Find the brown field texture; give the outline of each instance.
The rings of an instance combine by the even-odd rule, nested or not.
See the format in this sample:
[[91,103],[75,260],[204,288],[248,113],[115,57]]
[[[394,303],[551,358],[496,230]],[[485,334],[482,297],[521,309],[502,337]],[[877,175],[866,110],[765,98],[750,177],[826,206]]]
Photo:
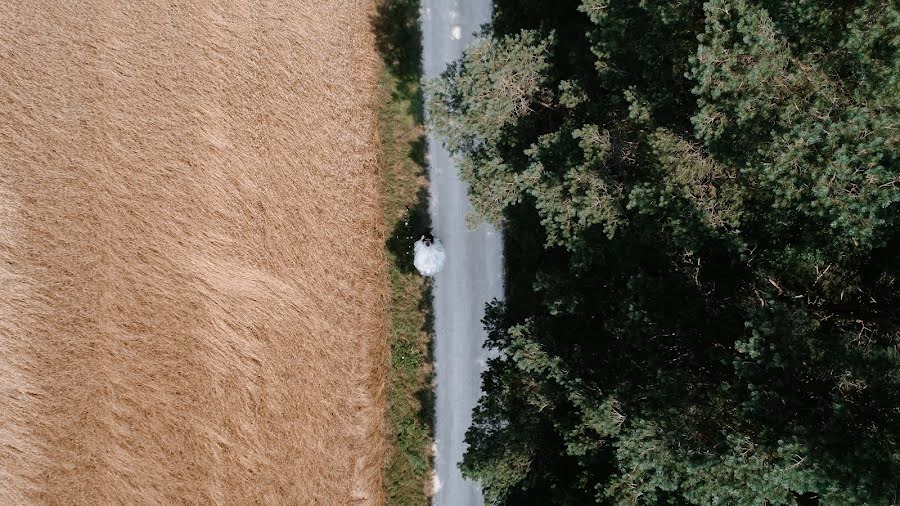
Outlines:
[[75,503],[365,504],[382,502],[386,279],[374,109],[377,64],[369,1],[150,2],[80,1],[26,2],[0,0],[0,504]]

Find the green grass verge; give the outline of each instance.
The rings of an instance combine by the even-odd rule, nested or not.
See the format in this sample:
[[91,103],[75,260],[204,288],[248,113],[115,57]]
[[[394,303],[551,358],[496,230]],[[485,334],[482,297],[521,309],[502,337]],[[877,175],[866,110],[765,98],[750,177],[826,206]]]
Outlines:
[[385,473],[385,495],[389,505],[422,505],[428,502],[432,464],[433,420],[430,284],[415,272],[412,263],[412,244],[430,225],[427,204],[427,181],[421,88],[421,33],[418,20],[419,0],[382,0],[373,21],[379,51],[384,62],[380,77],[379,131],[382,156],[381,165],[384,218],[391,233],[386,242],[391,288],[389,333],[391,356],[388,391],[388,450]]

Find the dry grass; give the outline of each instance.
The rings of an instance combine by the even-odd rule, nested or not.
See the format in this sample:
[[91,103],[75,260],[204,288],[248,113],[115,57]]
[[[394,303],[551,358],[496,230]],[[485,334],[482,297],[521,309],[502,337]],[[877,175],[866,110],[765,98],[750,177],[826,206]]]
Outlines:
[[89,1],[0,2],[0,503],[381,503],[382,480],[386,278],[375,153],[374,85],[377,67],[368,1],[321,0],[298,2],[140,2]]

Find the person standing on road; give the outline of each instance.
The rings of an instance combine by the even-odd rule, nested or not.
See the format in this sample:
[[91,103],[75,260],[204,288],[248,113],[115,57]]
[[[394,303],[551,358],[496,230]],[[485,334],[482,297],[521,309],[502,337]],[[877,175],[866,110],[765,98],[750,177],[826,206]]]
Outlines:
[[414,245],[414,265],[419,272],[424,276],[434,276],[443,268],[446,258],[445,250],[440,240],[434,238],[430,232],[423,235]]

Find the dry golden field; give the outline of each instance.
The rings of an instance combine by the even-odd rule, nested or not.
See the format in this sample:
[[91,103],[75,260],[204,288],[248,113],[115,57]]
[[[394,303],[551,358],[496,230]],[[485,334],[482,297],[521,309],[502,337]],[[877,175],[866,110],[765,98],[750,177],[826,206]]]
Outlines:
[[374,101],[377,60],[370,26],[371,6],[367,0],[128,2],[92,0],[40,2],[0,1],[0,504],[75,503],[365,504],[382,502],[383,395],[386,278],[376,164]]

